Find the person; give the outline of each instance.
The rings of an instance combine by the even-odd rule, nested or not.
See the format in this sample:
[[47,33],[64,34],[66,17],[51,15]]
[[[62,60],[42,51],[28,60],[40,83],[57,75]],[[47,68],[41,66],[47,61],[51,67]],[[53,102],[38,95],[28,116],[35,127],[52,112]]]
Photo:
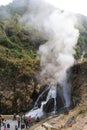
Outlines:
[[26,128],[28,128],[28,120],[26,120]]
[[6,130],[6,125],[4,125],[4,130]]
[[13,118],[13,120],[16,120],[16,113],[14,113]]
[[30,115],[28,119],[29,123],[29,127],[33,126],[32,125],[32,119]]
[[24,129],[25,128],[25,124],[23,123],[21,123],[21,129]]
[[3,121],[3,126],[6,126],[6,120]]
[[18,119],[18,129],[20,126],[20,122],[21,124],[20,118],[19,116]]
[[0,128],[1,126],[2,120],[1,113],[0,116]]
[[36,122],[39,122],[40,121],[40,117],[38,116],[36,120]]
[[39,114],[36,114],[35,119],[36,122],[39,122],[40,120],[40,119],[38,115]]
[[10,124],[8,122],[7,126],[7,130],[10,130]]
[[28,128],[28,121],[25,117],[24,124],[25,122],[25,127]]
[[0,128],[1,126],[2,125],[4,120],[3,115],[0,114]]
[[18,130],[18,128],[16,124],[15,126],[15,130]]
[[4,118],[2,114],[2,123],[4,120]]
[[39,116],[37,116],[36,121],[37,122],[41,121],[40,120]]

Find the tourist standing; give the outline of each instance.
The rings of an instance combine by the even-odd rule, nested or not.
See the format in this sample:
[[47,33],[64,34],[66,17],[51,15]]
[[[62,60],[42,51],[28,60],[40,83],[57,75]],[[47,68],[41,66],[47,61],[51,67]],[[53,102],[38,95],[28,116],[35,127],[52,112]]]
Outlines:
[[8,130],[6,128],[6,124],[4,127],[4,130]]
[[28,119],[25,118],[24,123],[25,123],[25,127],[28,128]]
[[6,126],[6,120],[3,121],[3,126]]
[[17,116],[16,118],[16,113],[14,113],[13,118],[13,120],[16,120]]
[[38,115],[39,114],[36,114],[35,119],[36,122],[39,122],[40,120],[40,119]]
[[10,130],[10,124],[8,122],[7,126],[7,130]]
[[21,120],[19,116],[18,119],[18,129],[20,126]]
[[15,130],[18,130],[18,128],[16,124],[15,126]]
[[32,125],[32,117],[30,115],[28,119],[29,123],[29,127],[33,126]]

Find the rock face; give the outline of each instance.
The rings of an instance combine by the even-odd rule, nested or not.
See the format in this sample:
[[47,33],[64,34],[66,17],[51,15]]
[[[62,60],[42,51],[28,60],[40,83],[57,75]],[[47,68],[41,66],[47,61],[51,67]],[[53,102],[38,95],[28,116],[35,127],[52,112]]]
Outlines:
[[43,107],[43,111],[47,113],[54,111],[54,98],[53,98],[49,99],[49,100]]
[[47,113],[49,113],[53,111],[58,111],[65,106],[64,105],[62,98],[59,96],[58,92],[57,94],[56,101],[56,105],[55,107],[55,102],[54,98],[49,99],[47,103],[43,106],[43,111]]
[[[87,99],[87,63],[86,59],[84,59],[86,60],[81,63],[79,63],[73,66],[72,71],[72,80],[71,78],[72,84],[72,91],[71,89],[72,97],[72,105],[70,109],[74,107],[79,105],[79,104],[85,107]],[[63,96],[59,93],[61,92],[60,90],[60,86],[58,86],[57,89],[58,89],[57,92],[56,104],[57,104],[56,110],[58,111],[62,108],[64,107],[64,101]],[[44,105],[43,110],[48,113],[53,111],[54,107],[54,99],[51,99]]]
[[[11,78],[11,82],[10,83],[9,76],[7,80],[4,78],[7,78],[7,74],[6,77],[3,77],[3,73],[0,73],[0,111],[3,113],[10,114],[14,112],[25,112],[30,110],[28,109],[31,109],[39,94],[40,94],[41,86],[37,84],[36,80],[33,75],[26,74],[19,75],[19,70],[15,70],[17,69],[15,68],[14,72],[9,73],[12,74]],[[78,106],[79,104],[83,106],[87,105],[86,104],[87,98],[87,63],[86,59],[83,63],[79,63],[75,65],[72,69],[72,98],[74,106]],[[48,113],[52,111],[53,111],[54,107],[53,105],[54,103],[54,99],[50,99],[46,104],[45,106],[44,104],[43,110]],[[63,100],[59,95],[57,92],[57,97],[56,101],[57,105],[57,111],[61,108],[63,107]],[[5,63],[3,61],[0,63],[1,67],[5,67]],[[48,90],[46,94],[40,101],[44,100],[44,101],[46,100],[46,96],[48,92]],[[11,68],[15,67],[13,66],[9,63],[8,62],[8,67],[13,67]],[[40,102],[39,104],[39,108],[41,106]],[[14,73],[15,71],[15,75],[13,75]],[[11,72],[11,69],[10,70]]]
[[[0,112],[2,112],[2,114],[10,114],[15,112],[17,113],[29,111],[29,109],[31,109],[34,103],[36,97],[36,100],[39,94],[40,89],[38,87],[38,93],[37,90],[37,85],[34,79],[33,80],[33,76],[30,80],[27,81],[29,82],[18,81],[13,84],[11,88],[11,85],[9,89],[9,87],[1,88],[0,89],[1,89],[0,92]],[[0,82],[2,83],[1,79]]]
[[64,107],[64,102],[63,95],[62,95],[60,86],[57,86],[57,93],[56,104],[57,108],[56,106],[56,111],[58,111],[62,108]]
[[86,60],[82,63],[77,64],[73,67],[73,71],[72,86],[72,95],[73,101],[75,106],[81,104],[82,103],[83,104],[87,99],[87,60],[85,59]]

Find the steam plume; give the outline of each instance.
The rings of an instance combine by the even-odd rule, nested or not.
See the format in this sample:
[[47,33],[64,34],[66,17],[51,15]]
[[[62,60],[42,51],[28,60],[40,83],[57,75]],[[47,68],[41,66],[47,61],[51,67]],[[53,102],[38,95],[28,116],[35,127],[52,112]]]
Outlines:
[[45,35],[48,40],[47,41],[45,44],[40,46],[39,49],[38,53],[40,57],[41,61],[41,65],[42,69],[41,74],[40,73],[42,79],[51,79],[51,83],[52,81],[60,84],[63,90],[63,94],[65,99],[65,104],[67,107],[70,106],[70,84],[68,81],[68,70],[74,63],[74,56],[73,56],[75,53],[74,48],[77,43],[78,38],[79,34],[78,30],[75,28],[76,20],[75,16],[73,14],[63,11],[61,11],[53,6],[47,3],[46,0],[30,0],[29,4],[31,8],[31,14],[29,15],[25,14],[22,20],[30,18],[28,19],[31,21],[32,21],[33,26],[38,29],[41,33],[41,35]]

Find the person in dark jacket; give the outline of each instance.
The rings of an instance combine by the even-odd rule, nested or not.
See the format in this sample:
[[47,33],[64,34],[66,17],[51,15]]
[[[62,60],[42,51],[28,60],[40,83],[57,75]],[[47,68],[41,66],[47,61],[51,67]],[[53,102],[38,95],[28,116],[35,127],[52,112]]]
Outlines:
[[8,122],[7,126],[7,130],[10,130],[10,124]]

